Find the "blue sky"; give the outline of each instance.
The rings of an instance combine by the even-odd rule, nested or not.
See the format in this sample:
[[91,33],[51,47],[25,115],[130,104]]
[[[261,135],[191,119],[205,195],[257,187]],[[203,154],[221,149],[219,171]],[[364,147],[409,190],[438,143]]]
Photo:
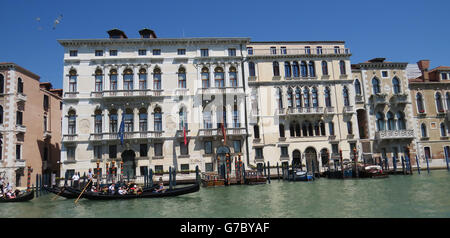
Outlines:
[[[254,41],[344,40],[353,53],[351,63],[358,63],[377,57],[383,57],[390,61],[414,63],[421,59],[431,59],[431,68],[443,65],[450,66],[450,1],[442,0],[416,1],[386,0],[369,1],[353,0],[329,1],[305,1],[301,0],[251,1],[236,0],[218,1],[214,0],[170,1],[93,1],[75,1],[61,0],[57,1],[33,0],[0,0],[0,62],[14,62],[41,76],[41,82],[50,81],[56,89],[62,87],[63,49],[56,40],[61,39],[107,38],[107,29],[118,28],[124,30],[129,38],[139,38],[138,30],[146,27],[154,30],[159,38],[188,37],[249,37]],[[54,22],[61,13],[63,17],[53,30]]]

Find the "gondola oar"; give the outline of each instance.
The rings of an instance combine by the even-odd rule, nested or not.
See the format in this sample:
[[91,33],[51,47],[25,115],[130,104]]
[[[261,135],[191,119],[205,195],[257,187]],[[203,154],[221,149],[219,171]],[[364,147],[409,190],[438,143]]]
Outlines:
[[54,197],[53,196],[52,201],[56,199],[64,190],[65,189],[61,189],[59,193]]
[[75,204],[76,204],[84,192],[88,186],[92,181],[92,179],[90,179],[88,183],[82,191],[77,199],[76,198]]

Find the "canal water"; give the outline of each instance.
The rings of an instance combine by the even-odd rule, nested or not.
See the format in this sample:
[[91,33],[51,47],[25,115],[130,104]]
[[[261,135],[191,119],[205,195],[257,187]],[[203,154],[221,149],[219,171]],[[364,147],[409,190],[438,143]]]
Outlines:
[[0,217],[5,218],[111,218],[125,217],[130,218],[287,218],[333,218],[337,217],[348,218],[403,218],[416,217],[420,218],[443,217],[450,217],[450,172],[443,170],[428,173],[424,170],[420,176],[416,173],[412,176],[392,175],[386,179],[334,180],[322,178],[312,182],[289,182],[273,180],[271,184],[247,186],[239,185],[227,187],[207,188],[201,188],[199,192],[172,198],[125,200],[121,201],[91,201],[84,199],[79,200],[78,204],[74,206],[74,199],[67,199],[59,197],[53,201],[54,194],[44,195],[25,203],[0,203]]

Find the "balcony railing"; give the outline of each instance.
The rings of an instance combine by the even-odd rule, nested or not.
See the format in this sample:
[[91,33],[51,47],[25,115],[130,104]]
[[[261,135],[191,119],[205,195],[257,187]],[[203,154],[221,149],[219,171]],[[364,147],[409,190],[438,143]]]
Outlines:
[[219,135],[219,132],[217,132],[221,129],[213,128],[209,128],[205,129],[200,129],[198,135],[202,137],[215,136]]
[[414,136],[414,131],[412,130],[383,130],[385,131],[380,131],[376,132],[375,137],[377,140],[392,139],[412,139],[416,136]]
[[394,94],[391,98],[391,103],[396,104],[407,104],[408,102],[408,95],[406,94]]
[[[227,128],[226,131],[227,135],[246,135],[246,131],[245,128]],[[221,132],[220,133],[221,135]]]
[[[202,137],[219,136],[223,136],[221,128],[210,128],[206,129],[200,129],[198,135],[198,136]],[[246,135],[246,131],[245,128],[226,128],[226,134],[227,136],[236,135]]]
[[346,48],[296,48],[292,49],[253,49],[253,54],[248,56],[263,56],[284,55],[337,55],[335,54],[344,55],[351,54],[350,49]]
[[387,96],[387,94],[374,94],[370,96],[372,97],[371,98],[372,102],[375,106],[378,105],[382,105],[387,104],[386,98]]
[[292,115],[300,115],[298,114],[304,115],[308,115],[323,114],[324,112],[324,108],[322,107],[302,107],[298,108],[296,107],[294,108],[288,108],[286,112],[287,114]]
[[200,88],[198,94],[209,94],[213,95],[218,94],[243,94],[244,92],[243,87],[221,87],[223,88],[217,87],[212,87],[208,88]]
[[19,101],[21,101],[26,102],[27,98],[27,96],[25,94],[21,93],[17,93],[18,102]]
[[[100,92],[102,93],[102,97],[106,98],[111,97],[135,97],[152,96],[157,97],[162,95],[162,90],[141,89],[137,89],[135,90],[107,90]],[[93,92],[92,95],[96,97],[99,97],[99,92]]]
[[64,135],[63,136],[63,140],[61,141],[66,142],[75,141],[77,138],[77,134],[66,134]]
[[355,98],[355,102],[358,103],[363,103],[364,101],[363,96],[361,95],[356,95]]
[[330,106],[331,107],[326,107],[325,109],[325,113],[334,113],[335,112],[335,108]]
[[16,131],[22,132],[25,133],[26,131],[26,126],[25,125],[21,125],[17,124],[16,127]]
[[354,107],[352,106],[344,106],[343,109],[343,113],[345,114],[349,114],[354,113]]

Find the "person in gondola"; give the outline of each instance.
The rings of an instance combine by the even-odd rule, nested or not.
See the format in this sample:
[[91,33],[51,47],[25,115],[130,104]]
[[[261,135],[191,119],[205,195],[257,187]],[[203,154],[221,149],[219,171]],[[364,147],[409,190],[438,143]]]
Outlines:
[[8,193],[6,194],[7,196],[7,198],[11,199],[16,198],[15,192],[14,194],[12,191],[13,190],[8,190]]
[[164,185],[162,181],[160,181],[159,186],[159,188],[155,190],[155,192],[160,193],[160,192],[164,192],[165,190]]
[[104,194],[108,194],[108,188],[109,187],[105,186],[103,187],[102,188],[102,193]]
[[93,183],[93,179],[94,175],[91,169],[92,168],[89,168],[87,176],[88,177],[88,181],[91,181],[88,186],[88,190],[89,189],[92,187]]
[[0,192],[3,197],[4,194],[4,181],[3,177],[0,177]]
[[75,188],[77,188],[78,190],[79,186],[79,181],[80,177],[79,174],[75,173],[72,178],[73,182],[74,189]]
[[120,187],[119,191],[118,191],[120,195],[124,195],[127,194],[126,188],[123,186],[121,187]]
[[93,192],[95,192],[96,194],[97,190],[95,186],[92,186],[90,191]]
[[20,192],[19,188],[18,190],[17,188],[14,192],[14,193],[16,197],[19,196]]
[[113,195],[115,194],[115,184],[114,183],[110,185],[109,188],[109,193]]

